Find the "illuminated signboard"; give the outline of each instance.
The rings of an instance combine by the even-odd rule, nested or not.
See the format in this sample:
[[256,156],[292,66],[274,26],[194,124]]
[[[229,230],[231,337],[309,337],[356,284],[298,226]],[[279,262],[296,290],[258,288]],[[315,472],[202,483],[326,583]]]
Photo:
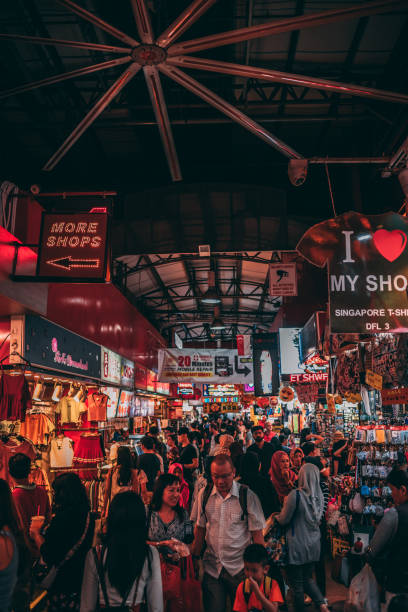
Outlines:
[[244,387],[244,393],[249,394],[254,394],[254,385],[249,384],[245,384]]
[[117,384],[121,384],[121,367],[122,363],[121,356],[113,351],[102,346],[101,349],[101,379],[105,381]]
[[75,214],[43,213],[37,271],[37,275],[43,278],[48,278],[52,280],[97,281],[104,281],[106,276],[108,215],[99,213],[79,213]]
[[282,378],[289,378],[289,381],[293,383],[303,383],[326,382],[328,379],[328,372],[320,372],[318,373],[312,373],[294,374]]
[[223,385],[219,384],[214,385],[210,384],[203,384],[203,396],[222,397],[229,397],[237,395],[237,389],[235,385],[231,384],[227,384]]
[[133,407],[134,395],[132,391],[121,390],[120,395],[117,407],[117,412],[116,417],[129,417],[134,411]]
[[193,397],[194,395],[194,385],[191,383],[180,383],[178,384],[177,385],[177,395],[182,396],[189,396]]

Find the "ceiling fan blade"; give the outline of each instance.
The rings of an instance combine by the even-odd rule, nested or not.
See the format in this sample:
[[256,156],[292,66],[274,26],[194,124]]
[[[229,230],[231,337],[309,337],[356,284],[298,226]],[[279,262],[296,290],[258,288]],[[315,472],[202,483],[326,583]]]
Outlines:
[[47,162],[43,168],[44,171],[51,171],[59,162],[82,135],[92,124],[103,111],[118,94],[137,73],[141,67],[133,62],[101,97],[63,143],[60,147]]
[[132,49],[127,48],[95,43],[74,41],[41,37],[14,34],[0,33],[0,40],[5,39],[19,41],[19,40],[36,44],[56,46],[65,46],[88,49],[97,51],[117,53],[129,53]]
[[54,84],[60,82],[110,68],[129,62],[132,58],[128,56],[104,62],[57,75],[53,76],[8,90],[0,91],[0,100],[18,94]]
[[163,92],[159,73],[156,67],[146,65],[143,69],[148,89],[163,145],[173,182],[182,180],[180,168],[171,127],[168,115],[167,108]]
[[94,25],[107,32],[112,36],[133,47],[138,46],[138,41],[128,35],[82,7],[71,0],[54,0],[58,3],[64,6],[84,19],[94,24]]
[[161,47],[166,48],[174,42],[178,38],[214,4],[218,0],[195,0],[191,5],[187,7],[159,37],[155,43],[161,46]]
[[396,92],[389,92],[358,85],[337,82],[316,77],[311,77],[244,65],[218,61],[202,58],[183,56],[170,58],[167,61],[173,65],[182,66],[187,68],[204,70],[213,72],[245,77],[254,78],[265,81],[269,81],[322,90],[332,91],[337,93],[406,104],[408,103],[408,95]]
[[282,153],[289,158],[303,159],[303,157],[288,145],[276,137],[246,115],[213,92],[195,80],[189,75],[180,70],[174,66],[160,64],[159,70],[178,83],[220,111]]
[[145,0],[131,0],[131,4],[135,19],[137,27],[138,33],[142,42],[146,44],[152,44],[154,40],[154,36],[153,32],[149,13],[146,5]]
[[219,33],[179,43],[169,48],[169,55],[179,55],[193,53],[202,50],[245,41],[270,35],[324,25],[344,20],[386,12],[400,6],[406,6],[406,0],[377,0],[373,2],[366,2],[344,8],[297,16],[284,19],[277,19],[271,22]]

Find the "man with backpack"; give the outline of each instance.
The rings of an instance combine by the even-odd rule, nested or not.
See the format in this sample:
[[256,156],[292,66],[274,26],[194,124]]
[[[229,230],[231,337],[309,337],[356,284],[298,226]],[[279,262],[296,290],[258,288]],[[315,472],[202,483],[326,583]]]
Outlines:
[[198,559],[206,545],[203,557],[203,594],[204,608],[206,612],[225,612],[227,596],[234,602],[237,587],[243,579],[243,554],[246,547],[252,542],[264,545],[263,530],[265,522],[260,502],[256,495],[244,485],[234,481],[235,471],[230,456],[220,454],[214,457],[211,464],[211,474],[212,482],[199,492],[191,515],[196,519],[195,536],[193,547],[193,556]]

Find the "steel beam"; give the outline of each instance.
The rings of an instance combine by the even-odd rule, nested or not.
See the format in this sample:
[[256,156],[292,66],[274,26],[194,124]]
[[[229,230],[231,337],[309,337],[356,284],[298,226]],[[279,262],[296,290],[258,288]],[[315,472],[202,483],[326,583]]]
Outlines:
[[4,33],[0,33],[0,40],[12,40],[16,42],[22,41],[34,44],[53,46],[65,46],[97,51],[115,53],[126,54],[130,52],[132,48],[119,47],[110,45],[95,43],[74,41],[44,37]]
[[160,45],[161,47],[166,48],[174,42],[178,38],[198,20],[217,0],[194,0],[173,22],[157,39],[156,44]]
[[67,72],[23,85],[8,90],[0,91],[0,100],[15,95],[68,80],[79,77],[127,63],[131,61],[131,56],[126,56],[118,59],[108,61],[82,68]]
[[44,171],[51,171],[66,154],[87,129],[92,125],[95,120],[137,73],[140,69],[139,65],[132,63],[122,74],[105,93],[92,108],[59,148],[48,161],[43,168]]
[[257,123],[213,92],[196,81],[191,77],[177,68],[173,65],[159,65],[160,71],[196,95],[200,97],[217,109],[234,120],[237,123],[289,158],[302,159],[300,154]]
[[131,0],[131,4],[136,23],[137,29],[142,43],[149,44],[153,44],[154,37],[149,13],[146,5],[145,0]]
[[107,32],[112,36],[120,40],[127,45],[134,47],[138,46],[140,44],[137,40],[118,29],[113,26],[94,14],[88,11],[71,0],[56,0],[54,1],[67,8],[87,21],[92,23],[99,28]]
[[[326,79],[311,77],[283,72],[270,69],[256,67],[252,67],[244,65],[187,56],[180,56],[167,59],[172,66],[180,66],[188,68],[243,77],[251,77],[270,82],[276,82],[326,91],[333,91],[337,93],[365,97],[376,100],[382,100],[404,104],[408,104],[408,95],[396,92],[389,92],[357,85],[332,81]],[[167,66],[162,71],[170,71]],[[172,77],[176,80],[174,75]]]
[[172,179],[174,182],[182,180],[182,177],[179,162],[172,131],[160,78],[157,68],[153,66],[143,66],[144,74],[154,112],[159,130],[161,139]]
[[172,46],[168,49],[169,55],[173,56],[198,52],[203,50],[260,38],[276,34],[325,25],[359,17],[384,13],[399,7],[406,7],[406,0],[380,0],[373,2],[364,2],[357,5],[284,19],[278,19],[267,23],[214,34],[193,40],[185,41]]

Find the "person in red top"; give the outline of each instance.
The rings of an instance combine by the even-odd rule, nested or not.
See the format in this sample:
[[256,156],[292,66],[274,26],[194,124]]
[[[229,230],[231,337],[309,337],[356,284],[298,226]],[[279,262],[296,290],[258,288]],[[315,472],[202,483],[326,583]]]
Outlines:
[[276,435],[276,434],[272,429],[272,425],[270,421],[266,421],[264,425],[264,440],[269,443]]
[[268,555],[266,550],[261,544],[251,544],[244,550],[244,570],[246,579],[240,583],[237,589],[235,600],[233,608],[233,612],[251,612],[255,610],[261,610],[265,612],[278,612],[278,606],[284,602],[279,586],[276,580],[267,576],[270,568],[268,561]]
[[22,522],[23,527],[28,537],[32,517],[39,515],[45,517],[45,522],[49,522],[51,515],[50,503],[47,492],[39,486],[30,483],[28,478],[31,470],[31,461],[29,457],[22,453],[17,453],[9,459],[9,472],[14,485],[12,495]]

